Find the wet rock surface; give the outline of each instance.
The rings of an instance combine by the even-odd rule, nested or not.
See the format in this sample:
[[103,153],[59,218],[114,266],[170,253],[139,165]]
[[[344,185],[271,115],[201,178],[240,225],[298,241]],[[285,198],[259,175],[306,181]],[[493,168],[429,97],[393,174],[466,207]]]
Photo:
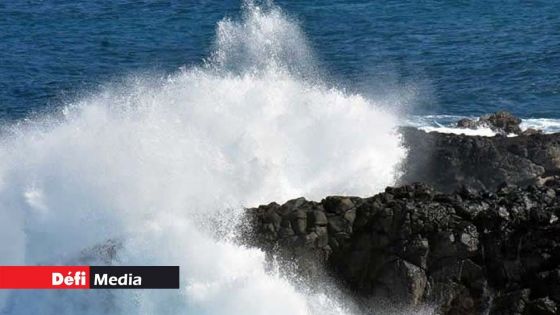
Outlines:
[[309,201],[302,198],[289,201],[282,205],[274,203],[247,210],[248,224],[243,233],[244,242],[264,249],[268,254],[295,262],[299,273],[312,281],[319,278],[326,272],[339,281],[359,299],[384,298],[392,302],[411,306],[432,305],[438,314],[558,314],[560,303],[560,220],[560,181],[553,179],[541,185],[522,188],[511,185],[503,185],[493,192],[464,188],[451,194],[441,193],[424,184],[414,184],[393,188],[369,198],[335,196],[326,198],[319,202]]
[[467,128],[474,129],[482,127],[486,127],[491,129],[494,131],[505,135],[510,134],[516,134],[518,135],[522,133],[520,126],[522,121],[521,119],[506,111],[498,111],[498,112],[481,116],[478,120],[468,119],[469,118],[462,119],[457,122],[457,127],[462,128]]
[[536,184],[547,178],[560,175],[560,134],[542,134],[538,132],[513,137],[497,136],[493,137],[471,136],[432,132],[428,133],[411,127],[403,127],[401,131],[403,138],[403,144],[408,150],[408,155],[403,164],[403,174],[400,180],[401,184],[417,182],[423,182],[431,185],[440,191],[451,192],[464,186],[474,189],[494,190],[503,182],[522,186]]

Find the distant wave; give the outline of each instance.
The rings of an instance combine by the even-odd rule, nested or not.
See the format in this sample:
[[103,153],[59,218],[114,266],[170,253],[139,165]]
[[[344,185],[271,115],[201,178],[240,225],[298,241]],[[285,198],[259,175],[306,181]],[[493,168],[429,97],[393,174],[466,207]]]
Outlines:
[[524,130],[528,128],[538,129],[543,130],[544,133],[555,133],[560,132],[560,119],[537,118],[530,118],[526,119],[523,119],[521,126]]
[[[478,117],[472,116],[444,115],[414,115],[407,117],[403,123],[404,125],[416,127],[422,130],[429,132],[434,131],[444,133],[486,136],[493,136],[497,133],[487,127],[483,127],[475,129],[458,128],[456,125],[459,120],[465,118],[478,120]],[[560,132],[560,119],[538,118],[522,118],[521,128],[524,130],[531,128],[541,130],[545,133],[553,133]]]

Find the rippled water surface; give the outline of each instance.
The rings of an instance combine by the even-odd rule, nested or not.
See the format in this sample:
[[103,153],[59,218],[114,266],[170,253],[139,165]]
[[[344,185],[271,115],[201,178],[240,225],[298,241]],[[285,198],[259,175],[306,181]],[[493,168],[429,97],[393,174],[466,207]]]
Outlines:
[[[396,103],[405,105],[417,114],[475,115],[503,108],[525,117],[542,118],[560,118],[560,1],[295,1],[277,0],[277,4],[301,25],[324,70],[337,85],[379,98],[395,99]],[[169,74],[184,65],[198,64],[212,49],[216,23],[225,16],[237,17],[240,10],[240,1],[110,1],[26,0],[28,1],[0,1],[0,119],[12,119],[47,110],[72,100],[130,74],[143,73]]]

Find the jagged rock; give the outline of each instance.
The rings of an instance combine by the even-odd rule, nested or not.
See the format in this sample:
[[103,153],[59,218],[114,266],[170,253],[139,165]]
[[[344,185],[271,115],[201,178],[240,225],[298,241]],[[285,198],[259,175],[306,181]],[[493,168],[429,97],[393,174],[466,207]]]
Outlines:
[[553,315],[558,314],[558,308],[556,303],[546,296],[545,298],[543,298],[537,299],[531,302],[528,306],[528,310],[527,314],[540,315]]
[[543,134],[542,130],[538,130],[533,128],[528,128],[522,132],[521,135],[530,136],[530,135]]
[[490,315],[523,315],[525,311],[527,304],[529,300],[530,290],[526,289],[500,295],[494,299],[493,304],[490,310]]
[[465,187],[476,190],[495,190],[503,182],[523,186],[544,182],[544,178],[560,175],[560,134],[546,134],[522,135],[515,137],[493,137],[471,136],[432,132],[428,133],[411,127],[404,127],[400,129],[403,136],[403,144],[408,150],[408,154],[403,164],[402,175],[400,179],[401,184],[420,182],[430,184],[440,191],[451,192]]
[[457,123],[457,127],[462,128],[476,129],[477,128],[480,126],[477,121],[465,118],[464,119],[460,119]]
[[502,131],[506,134],[521,134],[521,129],[519,125],[521,124],[522,120],[508,112],[504,111],[500,111],[493,114],[485,115],[481,116],[479,120],[483,124],[489,125],[493,129],[498,131]]
[[292,200],[281,206],[274,203],[247,210],[249,226],[244,231],[242,239],[250,245],[261,247],[269,254],[296,262],[299,272],[312,282],[327,272],[337,278],[359,297],[366,299],[380,297],[411,306],[422,304],[435,305],[438,314],[546,314],[557,312],[560,301],[560,204],[560,181],[551,177],[545,185],[522,188],[514,185],[501,185],[495,192],[465,188],[457,192],[448,194],[439,192],[424,183],[388,188],[385,192],[369,198],[345,197],[328,197],[318,203],[301,199]]
[[374,289],[373,294],[379,297],[384,297],[398,303],[403,303],[415,306],[419,304],[422,300],[427,286],[427,277],[425,273],[420,267],[401,259],[396,259],[387,263],[380,271],[380,275],[376,280],[378,282]]
[[522,120],[508,112],[504,111],[498,111],[498,112],[481,116],[478,120],[462,119],[457,122],[457,127],[462,128],[466,128],[475,129],[481,127],[486,127],[490,128],[495,131],[505,135],[510,134],[521,134],[522,132],[520,125]]

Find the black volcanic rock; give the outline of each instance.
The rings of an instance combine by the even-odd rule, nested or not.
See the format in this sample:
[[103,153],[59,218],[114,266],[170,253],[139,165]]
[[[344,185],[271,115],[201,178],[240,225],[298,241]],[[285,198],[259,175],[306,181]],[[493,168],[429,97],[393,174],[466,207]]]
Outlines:
[[463,128],[467,128],[474,129],[482,127],[487,127],[499,133],[506,134],[521,134],[522,132],[520,125],[522,121],[520,118],[516,117],[510,113],[505,111],[498,111],[498,112],[481,116],[478,120],[464,119],[459,120],[456,127]]
[[485,115],[480,118],[479,121],[490,126],[492,129],[505,132],[507,134],[520,134],[521,132],[520,123],[521,125],[522,120],[508,112],[504,111],[500,111],[493,114]]
[[476,128],[480,127],[480,123],[479,125],[478,121],[466,118],[462,118],[464,119],[460,119],[457,123],[457,127],[462,128],[476,129]]
[[430,184],[440,191],[450,192],[465,186],[474,189],[483,189],[494,190],[503,182],[522,186],[539,183],[544,179],[551,176],[560,175],[560,134],[540,134],[522,135],[514,137],[497,136],[493,137],[471,136],[432,132],[428,133],[411,127],[402,127],[401,131],[403,138],[403,144],[408,150],[407,158],[403,163],[403,174],[399,182],[405,184],[415,182],[422,182]]
[[452,194],[441,193],[424,184],[414,184],[393,188],[369,198],[335,196],[326,198],[320,202],[308,201],[302,198],[290,201],[283,205],[274,203],[247,210],[248,225],[243,232],[244,241],[282,259],[295,261],[300,273],[311,280],[326,272],[340,281],[360,299],[381,298],[409,306],[435,305],[437,314],[558,314],[560,302],[560,206],[560,181],[550,180],[545,185],[522,188],[511,185],[503,185],[495,192],[465,188]]

